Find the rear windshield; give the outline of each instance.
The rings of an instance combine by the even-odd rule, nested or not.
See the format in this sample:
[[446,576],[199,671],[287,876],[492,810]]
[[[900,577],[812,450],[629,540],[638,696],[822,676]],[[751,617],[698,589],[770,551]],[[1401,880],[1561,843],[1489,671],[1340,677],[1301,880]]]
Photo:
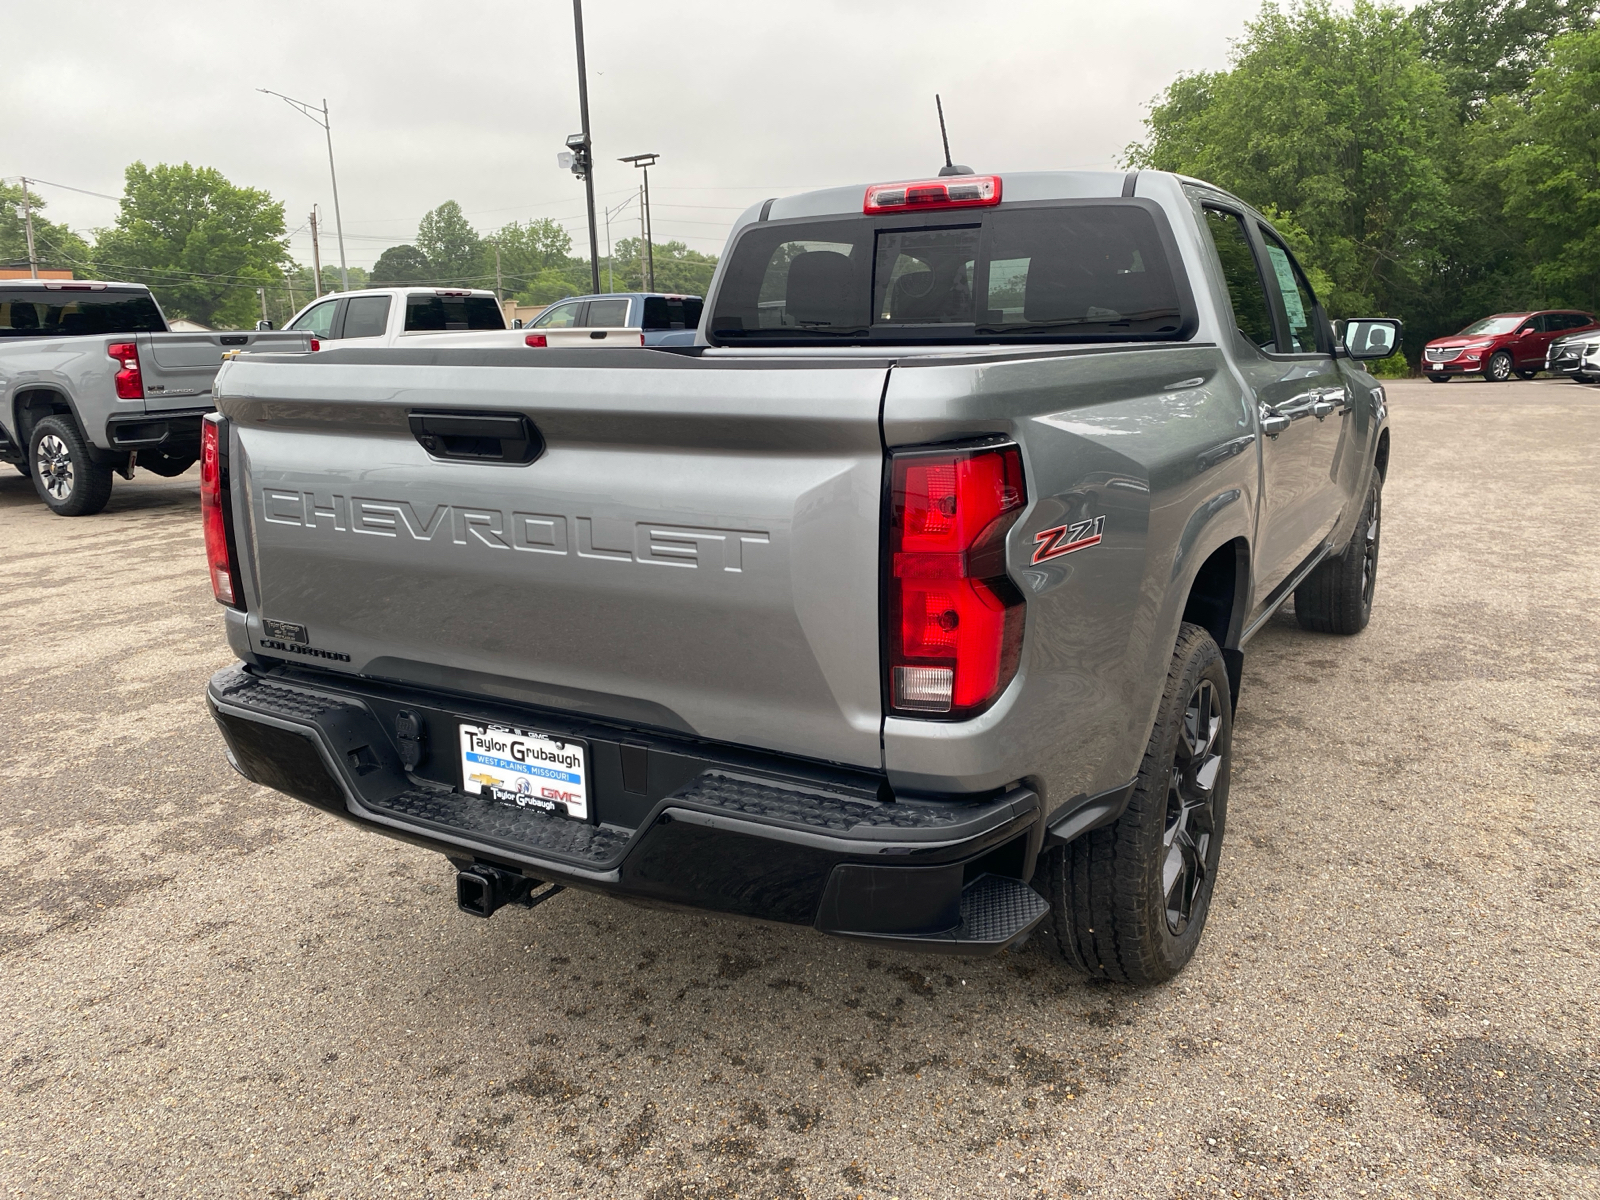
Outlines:
[[698,326],[704,302],[701,297],[673,297],[651,296],[645,298],[644,305],[643,328],[647,330],[695,330]]
[[51,337],[152,332],[165,332],[167,327],[153,299],[146,293],[110,292],[73,292],[31,290],[0,290],[0,337]]
[[725,344],[793,344],[929,341],[1034,341],[1175,340],[1191,335],[1196,321],[1165,217],[1152,202],[1107,200],[885,217],[864,216],[750,227],[732,252],[712,322],[710,341]]
[[497,330],[506,328],[503,311],[493,296],[446,296],[423,294],[407,295],[405,331]]

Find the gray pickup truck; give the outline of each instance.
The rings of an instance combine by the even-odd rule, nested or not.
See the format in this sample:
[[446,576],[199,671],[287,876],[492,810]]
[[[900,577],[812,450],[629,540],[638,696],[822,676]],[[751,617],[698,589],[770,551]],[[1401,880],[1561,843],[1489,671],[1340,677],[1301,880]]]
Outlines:
[[32,478],[41,499],[60,516],[98,513],[110,499],[113,471],[131,479],[136,465],[166,477],[180,475],[197,461],[202,417],[212,410],[211,385],[224,356],[237,349],[309,350],[310,335],[296,332],[171,332],[150,291],[141,285],[90,281],[8,280],[0,283],[0,458]]
[[805,194],[756,205],[737,222],[709,293],[696,346],[674,350],[349,349],[309,356],[254,355],[225,365],[207,427],[202,489],[212,579],[239,662],[211,679],[207,698],[238,771],[363,828],[440,851],[456,864],[459,907],[485,917],[505,903],[537,904],[566,886],[780,922],[909,950],[983,955],[1017,943],[1047,919],[1067,961],[1087,974],[1134,982],[1169,978],[1195,951],[1217,879],[1229,784],[1232,719],[1247,639],[1291,598],[1303,627],[1357,634],[1371,613],[1389,438],[1384,391],[1356,360],[1388,355],[1400,330],[1381,318],[1331,325],[1286,246],[1257,211],[1214,187],[1168,173],[963,175]]

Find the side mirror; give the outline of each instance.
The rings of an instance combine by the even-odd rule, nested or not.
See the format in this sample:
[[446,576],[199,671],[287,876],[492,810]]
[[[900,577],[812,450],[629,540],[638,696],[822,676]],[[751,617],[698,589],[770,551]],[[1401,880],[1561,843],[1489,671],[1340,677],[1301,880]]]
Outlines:
[[270,331],[274,329],[273,323],[269,320],[257,320],[255,327],[256,331]]
[[523,328],[523,320],[520,318],[513,318],[512,325],[512,329],[519,329]]
[[1374,360],[1389,357],[1400,343],[1403,330],[1402,321],[1390,318],[1360,318],[1344,321],[1344,348],[1351,358],[1358,360]]

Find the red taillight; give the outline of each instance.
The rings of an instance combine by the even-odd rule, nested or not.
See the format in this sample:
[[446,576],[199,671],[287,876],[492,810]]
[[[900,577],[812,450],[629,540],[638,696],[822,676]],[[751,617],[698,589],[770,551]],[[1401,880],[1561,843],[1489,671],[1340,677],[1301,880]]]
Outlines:
[[227,496],[223,481],[223,468],[219,437],[221,417],[215,413],[207,415],[202,424],[200,496],[205,546],[209,572],[215,598],[220,602],[235,607],[242,607],[242,588],[229,543],[226,510]]
[[144,397],[137,344],[133,342],[111,343],[107,348],[108,356],[119,361],[121,365],[114,378],[116,395],[121,399],[140,399]]
[[1014,677],[1020,656],[1024,599],[1006,574],[1005,537],[1027,503],[1019,448],[1011,445],[899,453],[893,455],[889,578],[887,582],[889,702],[892,711],[913,715],[970,716],[988,706]]
[[309,341],[309,347],[311,351],[320,351],[320,341],[316,338],[311,338]]
[[998,205],[1001,201],[1002,187],[1001,177],[966,175],[907,182],[870,185],[865,194],[863,212],[869,214],[915,210],[988,206]]
[[528,334],[525,338],[525,344],[530,347],[541,348],[547,347],[548,344],[546,335],[542,334]]

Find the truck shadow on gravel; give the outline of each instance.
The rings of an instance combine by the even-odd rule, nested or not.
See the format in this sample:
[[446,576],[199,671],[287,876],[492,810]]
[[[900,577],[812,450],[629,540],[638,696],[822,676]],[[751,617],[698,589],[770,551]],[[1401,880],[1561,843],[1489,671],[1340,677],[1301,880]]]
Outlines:
[[[891,1106],[922,1122],[921,1134],[969,1154],[1005,1147],[1005,1157],[1042,1155],[1066,1112],[1089,1096],[1100,1101],[1123,1080],[1122,1058],[1142,993],[1080,981],[1037,938],[1023,949],[985,960],[893,955],[795,930],[634,907],[574,894],[527,919],[498,915],[468,977],[440,983],[427,1005],[478,1023],[471,1040],[504,1041],[510,1028],[522,1030],[510,1077],[490,1086],[479,1121],[455,1135],[450,1169],[470,1171],[537,1156],[563,1155],[576,1173],[644,1172],[656,1200],[693,1195],[784,1197],[893,1186],[892,1165],[849,1158],[862,1143],[862,1116]],[[492,986],[494,1002],[460,1011],[446,992]],[[507,973],[547,981],[552,992],[506,990]],[[689,1191],[678,1180],[711,1178]],[[553,993],[567,998],[559,1007],[542,998]],[[530,1145],[513,1131],[532,1130]]]

